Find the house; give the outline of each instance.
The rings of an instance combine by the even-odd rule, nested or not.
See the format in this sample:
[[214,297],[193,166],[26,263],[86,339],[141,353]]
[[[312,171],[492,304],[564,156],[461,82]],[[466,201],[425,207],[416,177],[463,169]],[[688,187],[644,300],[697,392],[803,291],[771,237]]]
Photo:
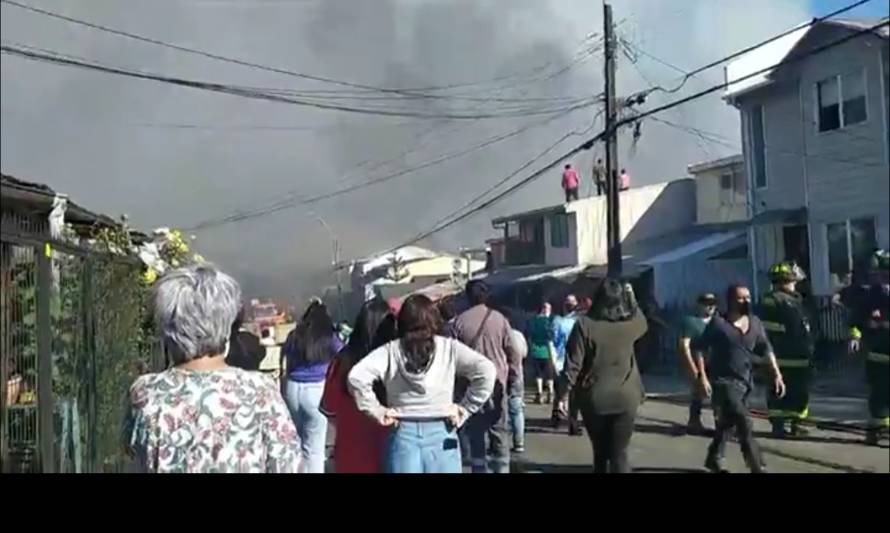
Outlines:
[[[698,213],[704,213],[718,196],[721,176],[729,174],[733,183],[743,180],[738,157],[694,166],[701,175],[695,179],[684,179],[633,189],[621,193],[622,247],[625,277],[633,281],[639,297],[653,301],[659,306],[684,307],[691,304],[697,292],[708,291],[720,292],[729,283],[746,282],[750,277],[744,218],[727,208],[720,221],[710,217],[698,221]],[[605,197],[596,197],[562,205],[501,217],[493,221],[493,225],[504,232],[504,238],[489,242],[503,263],[488,279],[502,304],[529,310],[545,299],[557,303],[579,276],[600,279],[606,275],[607,254]],[[697,188],[712,185],[699,183],[713,180],[714,194],[697,194]],[[726,202],[739,201],[734,196]]]
[[700,225],[718,224],[740,222],[748,219],[747,182],[743,155],[738,154],[728,157],[699,163],[688,166],[688,171],[695,181],[696,187],[696,223]]
[[767,289],[767,270],[775,261],[795,259],[808,271],[814,295],[831,295],[842,278],[877,247],[888,247],[890,216],[888,177],[890,170],[890,133],[888,129],[888,25],[872,30],[880,21],[833,19],[810,25],[734,60],[726,67],[727,88],[724,99],[740,111],[744,156],[748,185],[749,215],[752,225],[748,235],[756,293]]
[[[136,342],[143,334],[141,263],[133,253],[108,253],[105,247],[95,246],[93,237],[99,228],[121,232],[127,227],[114,218],[90,211],[46,185],[25,181],[0,173],[0,348],[0,473],[48,472],[91,472],[120,467],[128,460],[108,436],[121,434],[120,402],[135,374],[163,364],[163,355],[148,342]],[[148,240],[146,235],[129,230],[134,244]]]
[[438,252],[415,246],[405,246],[397,250],[354,261],[347,265],[339,265],[338,268],[348,268],[351,279],[348,301],[349,316],[353,316],[363,302],[374,297],[391,298],[399,298],[429,286],[450,281],[458,273],[464,276],[468,273],[474,275],[485,270],[487,262],[465,257]]
[[[593,197],[578,201],[497,218],[492,221],[493,226],[503,232],[503,267],[538,265],[557,267],[576,265],[603,265],[607,263],[608,244],[606,237],[606,197]],[[641,187],[622,192],[620,200],[621,238],[623,243],[633,243],[677,231],[692,225],[695,219],[695,182],[689,178]]]

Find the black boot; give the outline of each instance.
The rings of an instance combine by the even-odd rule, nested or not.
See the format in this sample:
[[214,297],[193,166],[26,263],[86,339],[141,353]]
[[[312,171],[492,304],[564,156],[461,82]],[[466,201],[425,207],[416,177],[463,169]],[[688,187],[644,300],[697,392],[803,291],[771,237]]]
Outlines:
[[876,428],[871,428],[867,430],[865,444],[871,446],[876,446],[879,444],[880,434],[880,430]]
[[687,434],[692,435],[706,435],[706,429],[703,424],[700,417],[691,417],[687,424]]
[[729,473],[729,472],[725,465],[724,459],[711,455],[709,455],[706,460],[704,466],[709,472],[714,473]]
[[784,420],[780,419],[771,419],[772,431],[771,433],[773,438],[782,439],[787,438],[789,434],[786,430]]
[[791,425],[791,436],[797,438],[801,438],[809,436],[810,432],[806,428],[802,427],[798,421],[794,421]]

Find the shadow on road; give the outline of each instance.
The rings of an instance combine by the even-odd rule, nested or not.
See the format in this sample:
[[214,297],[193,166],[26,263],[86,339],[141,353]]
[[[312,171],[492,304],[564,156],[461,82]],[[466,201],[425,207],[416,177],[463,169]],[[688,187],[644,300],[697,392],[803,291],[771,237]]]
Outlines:
[[[529,473],[552,474],[593,474],[592,465],[570,465],[546,463],[528,463],[516,462],[511,467],[511,473]],[[704,470],[687,468],[655,467],[648,467],[642,466],[633,468],[633,473],[638,474],[662,473],[673,474],[695,474],[706,473]]]

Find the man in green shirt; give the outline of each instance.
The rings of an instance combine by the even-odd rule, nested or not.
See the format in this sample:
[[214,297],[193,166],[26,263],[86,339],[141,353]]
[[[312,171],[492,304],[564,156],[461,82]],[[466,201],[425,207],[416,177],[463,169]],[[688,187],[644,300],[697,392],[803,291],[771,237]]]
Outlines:
[[[527,331],[529,350],[529,359],[531,363],[536,383],[536,389],[535,404],[545,403],[551,404],[554,394],[555,353],[554,340],[554,328],[552,316],[552,308],[550,303],[544,302],[539,310],[539,314],[530,320]],[[547,398],[543,398],[545,380],[547,387]]]
[[690,347],[693,342],[702,335],[716,310],[716,296],[711,293],[703,293],[698,298],[696,304],[696,313],[683,318],[680,329],[678,351],[680,355],[682,364],[690,381],[690,391],[691,399],[687,429],[688,434],[702,435],[705,431],[701,416],[705,394],[698,384],[698,378],[704,369],[699,367],[699,363],[694,359]]

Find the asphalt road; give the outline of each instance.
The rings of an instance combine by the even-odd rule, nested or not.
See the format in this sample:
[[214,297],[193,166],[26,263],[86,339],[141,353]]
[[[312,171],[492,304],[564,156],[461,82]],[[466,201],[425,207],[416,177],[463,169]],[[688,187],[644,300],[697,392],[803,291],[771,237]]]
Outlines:
[[[832,431],[816,430],[805,440],[790,441],[773,439],[768,436],[769,424],[763,420],[755,420],[755,430],[771,473],[890,473],[890,456],[886,443],[881,447],[868,447],[862,444],[862,435]],[[705,473],[703,466],[709,439],[685,435],[684,426],[688,411],[683,405],[664,401],[648,400],[640,410],[630,451],[630,460],[635,473]],[[592,471],[592,450],[587,436],[569,437],[565,428],[555,432],[549,425],[549,408],[528,404],[526,408],[526,454],[514,458],[513,471],[525,473],[588,473]],[[727,447],[727,465],[733,474],[748,472],[736,442],[730,442]],[[710,417],[706,415],[706,422],[711,423]]]

